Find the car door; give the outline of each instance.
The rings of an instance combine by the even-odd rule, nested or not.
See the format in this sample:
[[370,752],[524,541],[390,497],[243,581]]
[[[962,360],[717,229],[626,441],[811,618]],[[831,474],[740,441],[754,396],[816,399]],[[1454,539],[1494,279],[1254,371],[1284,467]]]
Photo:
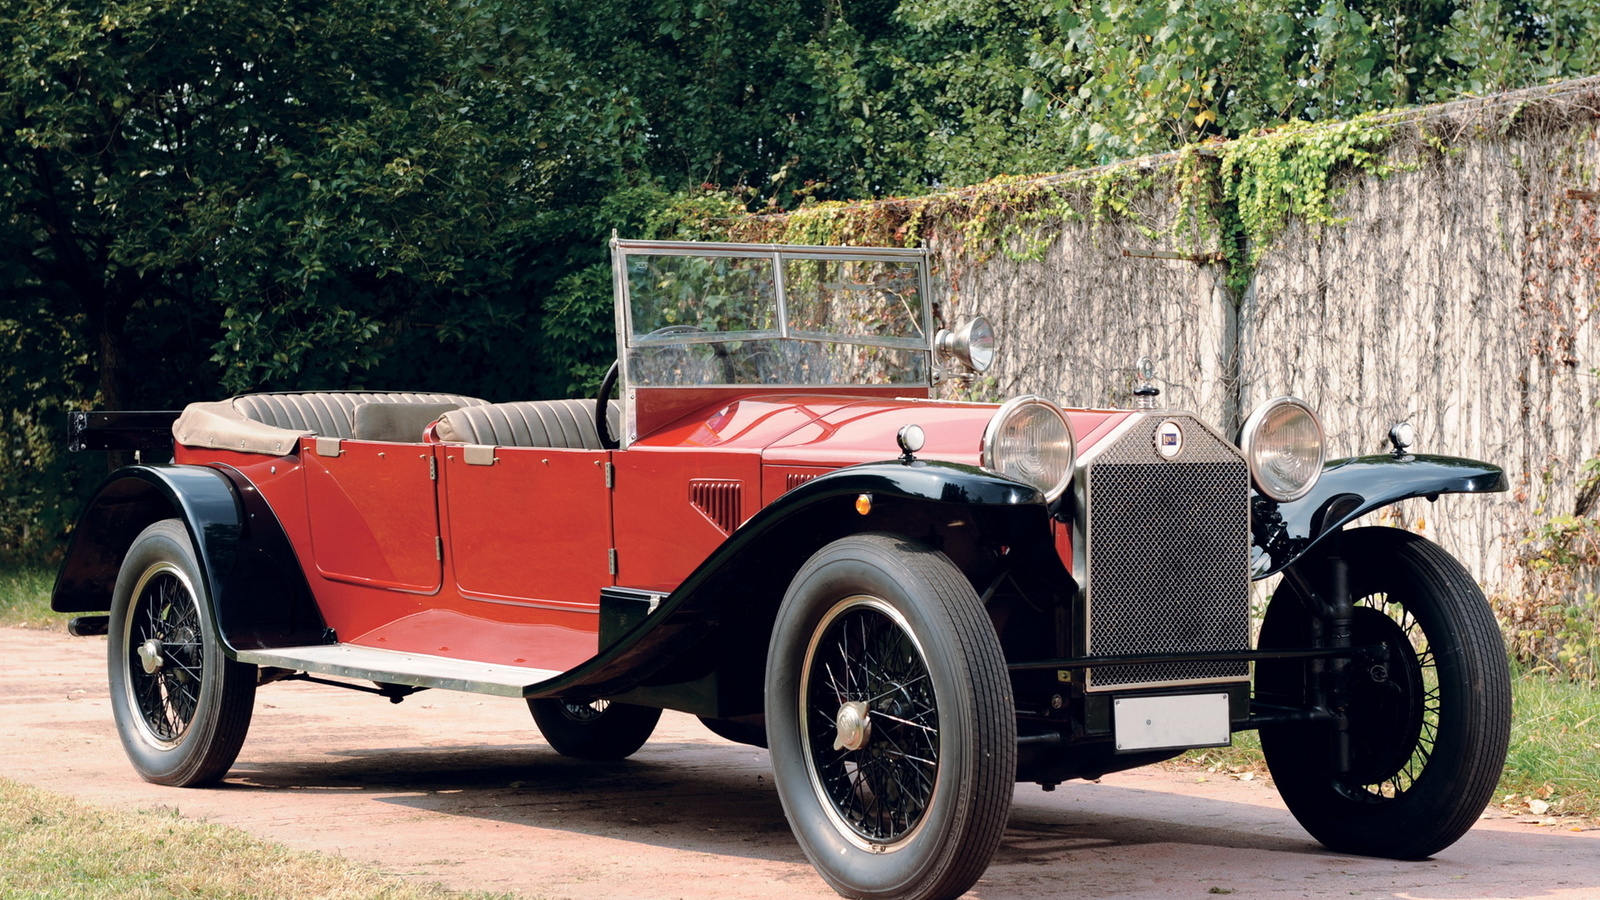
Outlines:
[[611,499],[608,484],[611,453],[600,450],[530,447],[445,445],[440,447],[447,542],[454,580],[464,598],[496,604],[591,612],[598,610],[600,588],[613,584]]
[[432,449],[420,444],[305,438],[302,446],[311,537],[317,573],[333,580],[418,593],[434,593],[440,588],[442,571]]

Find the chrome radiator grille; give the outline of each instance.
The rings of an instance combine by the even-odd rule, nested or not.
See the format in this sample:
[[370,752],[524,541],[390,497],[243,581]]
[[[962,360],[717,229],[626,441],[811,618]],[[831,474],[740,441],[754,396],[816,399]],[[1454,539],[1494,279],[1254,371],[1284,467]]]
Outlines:
[[[1091,449],[1081,476],[1083,563],[1086,569],[1087,652],[1092,655],[1220,651],[1247,648],[1249,635],[1249,473],[1239,452],[1191,416],[1142,414],[1109,447]],[[1089,672],[1088,689],[1097,690],[1239,680],[1248,676],[1248,663],[1168,663],[1097,668]],[[1156,451],[1157,429],[1165,422],[1175,423],[1182,432],[1182,451],[1169,460]]]

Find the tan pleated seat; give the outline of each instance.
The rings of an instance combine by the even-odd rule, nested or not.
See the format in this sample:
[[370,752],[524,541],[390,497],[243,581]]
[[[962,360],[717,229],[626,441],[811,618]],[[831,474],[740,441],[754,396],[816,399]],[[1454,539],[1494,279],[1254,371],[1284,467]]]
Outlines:
[[[232,399],[233,406],[248,419],[275,427],[310,433],[325,437],[354,438],[354,410],[360,406],[373,403],[442,405],[453,404],[457,407],[486,405],[482,399],[444,393],[386,392],[249,393]],[[420,428],[417,435],[409,440],[421,441]]]
[[[465,407],[443,414],[436,430],[437,437],[443,442],[516,447],[539,447],[598,450],[602,448],[594,420],[594,401],[585,399],[524,401]],[[612,432],[616,433],[619,409],[613,400],[609,405],[609,421]]]

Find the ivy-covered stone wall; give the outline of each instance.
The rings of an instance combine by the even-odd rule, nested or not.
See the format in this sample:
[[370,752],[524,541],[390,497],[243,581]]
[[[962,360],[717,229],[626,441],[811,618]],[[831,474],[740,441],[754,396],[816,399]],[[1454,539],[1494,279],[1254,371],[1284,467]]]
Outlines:
[[1293,128],[1083,172],[996,181],[944,194],[855,205],[819,205],[781,216],[700,221],[703,234],[798,243],[921,243],[933,249],[945,299],[940,315],[947,323],[981,311],[994,320],[1003,350],[988,378],[949,388],[954,395],[1002,397],[1031,391],[1076,406],[1127,405],[1137,357],[1156,359],[1165,404],[1198,412],[1231,434],[1255,404],[1286,393],[1304,398],[1322,413],[1333,456],[1380,453],[1390,424],[1409,419],[1420,436],[1415,451],[1470,456],[1504,465],[1513,485],[1507,494],[1410,502],[1375,518],[1424,532],[1453,550],[1499,600],[1503,617],[1514,618],[1523,594],[1529,543],[1554,517],[1595,513],[1582,464],[1600,453],[1600,343],[1595,318],[1600,299],[1600,78],[1324,126]]

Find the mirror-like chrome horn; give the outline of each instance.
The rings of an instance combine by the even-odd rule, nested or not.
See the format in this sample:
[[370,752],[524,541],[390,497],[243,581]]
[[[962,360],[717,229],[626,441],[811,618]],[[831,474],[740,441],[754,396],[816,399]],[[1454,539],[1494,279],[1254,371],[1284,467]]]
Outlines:
[[995,337],[991,323],[984,316],[976,316],[954,330],[940,329],[935,338],[935,347],[940,356],[953,358],[972,371],[980,374],[988,370],[993,362],[995,354]]

